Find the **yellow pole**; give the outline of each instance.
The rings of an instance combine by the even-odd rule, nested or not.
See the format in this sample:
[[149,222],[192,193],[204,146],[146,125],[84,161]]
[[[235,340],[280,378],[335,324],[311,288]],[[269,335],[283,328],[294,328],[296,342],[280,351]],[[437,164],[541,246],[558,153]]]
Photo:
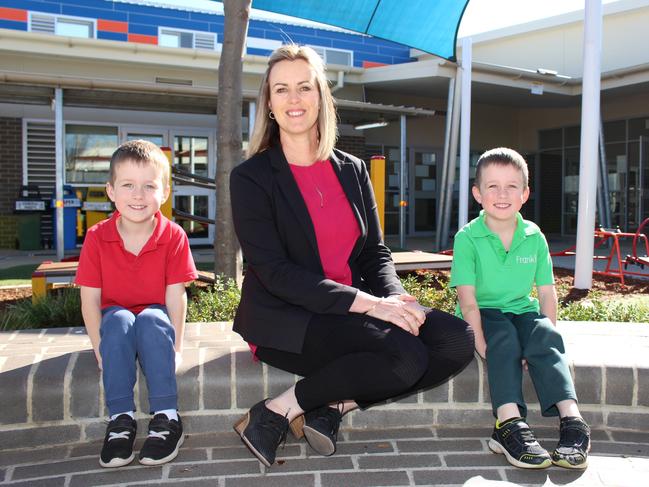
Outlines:
[[163,215],[169,219],[172,219],[172,208],[173,190],[171,174],[172,158],[172,153],[170,147],[162,147],[161,149],[167,157],[170,167],[170,172],[169,185],[170,187],[169,196],[165,202],[161,206],[160,210]]
[[386,165],[385,156],[377,155],[371,157],[371,161],[370,176],[372,185],[374,190],[382,233],[383,233],[385,217],[385,175]]
[[32,275],[32,303],[36,304],[36,302],[46,296],[48,288],[52,286],[48,284],[44,273],[38,272],[34,272]]

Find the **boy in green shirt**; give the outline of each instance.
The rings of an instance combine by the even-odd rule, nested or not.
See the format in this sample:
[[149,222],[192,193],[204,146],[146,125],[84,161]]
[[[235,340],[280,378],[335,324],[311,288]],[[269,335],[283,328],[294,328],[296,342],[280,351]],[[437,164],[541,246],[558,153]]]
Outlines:
[[[482,358],[486,358],[493,411],[497,419],[488,447],[496,453],[503,453],[511,464],[523,468],[544,468],[554,464],[568,468],[586,469],[590,440],[590,429],[581,416],[561,336],[556,329],[557,300],[549,251],[545,237],[534,223],[522,219],[519,210],[529,197],[527,164],[520,154],[511,149],[497,148],[486,152],[479,158],[472,194],[483,209],[479,216],[460,229],[455,237],[451,281],[458,294],[458,312],[474,329],[476,350]],[[522,367],[529,370],[544,416],[560,416],[560,441],[551,455],[537,442],[525,419],[527,411],[522,392]],[[534,284],[538,292],[539,300],[530,296]]]

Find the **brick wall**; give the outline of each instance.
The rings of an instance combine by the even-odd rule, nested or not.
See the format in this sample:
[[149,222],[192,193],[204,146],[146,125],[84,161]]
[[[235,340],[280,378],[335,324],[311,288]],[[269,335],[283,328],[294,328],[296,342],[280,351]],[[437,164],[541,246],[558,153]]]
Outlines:
[[[343,151],[353,155],[362,159],[365,157],[366,150],[365,147],[365,140],[364,136],[340,136],[336,144],[336,148]],[[366,161],[368,163],[370,162]]]
[[22,182],[22,121],[18,118],[0,118],[0,181],[2,181],[2,190],[0,193],[0,215],[4,215],[13,214],[14,202]]
[[5,248],[15,247],[16,225],[13,213],[15,199],[22,183],[22,121],[18,118],[0,118],[0,180],[2,184],[2,191],[0,191],[0,233],[0,247]]

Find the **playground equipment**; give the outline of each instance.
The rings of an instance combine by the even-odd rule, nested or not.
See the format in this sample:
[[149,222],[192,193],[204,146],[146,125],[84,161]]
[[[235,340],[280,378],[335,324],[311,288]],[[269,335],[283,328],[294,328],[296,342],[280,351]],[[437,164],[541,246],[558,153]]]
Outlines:
[[[610,249],[606,255],[594,255],[593,260],[606,260],[606,266],[603,271],[593,270],[593,274],[604,275],[619,278],[622,285],[625,285],[625,276],[634,276],[649,277],[649,269],[645,270],[645,266],[649,266],[649,243],[647,237],[643,232],[645,227],[649,224],[649,217],[640,224],[635,233],[623,232],[618,228],[614,229],[609,229],[601,227],[594,231],[595,240],[594,249],[610,247]],[[622,256],[620,241],[625,238],[632,238],[632,254],[628,254],[624,259]],[[552,256],[575,256],[575,245],[562,251],[551,253]],[[638,255],[638,246],[644,244],[644,255]],[[640,271],[629,270],[629,266],[636,266],[640,267]]]

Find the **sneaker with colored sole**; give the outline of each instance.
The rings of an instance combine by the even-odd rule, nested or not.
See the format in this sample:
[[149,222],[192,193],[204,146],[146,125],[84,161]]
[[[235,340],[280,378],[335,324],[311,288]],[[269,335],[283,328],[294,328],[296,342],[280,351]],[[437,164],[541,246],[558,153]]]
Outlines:
[[552,463],[549,453],[539,444],[531,430],[523,418],[512,418],[500,424],[496,422],[492,436],[489,441],[488,445],[491,450],[496,453],[504,454],[508,462],[517,467],[529,469],[540,469],[549,467]]
[[552,454],[552,461],[555,465],[572,469],[585,469],[588,464],[588,453],[590,450],[590,428],[581,417],[563,417],[560,423],[560,438],[556,448]]

